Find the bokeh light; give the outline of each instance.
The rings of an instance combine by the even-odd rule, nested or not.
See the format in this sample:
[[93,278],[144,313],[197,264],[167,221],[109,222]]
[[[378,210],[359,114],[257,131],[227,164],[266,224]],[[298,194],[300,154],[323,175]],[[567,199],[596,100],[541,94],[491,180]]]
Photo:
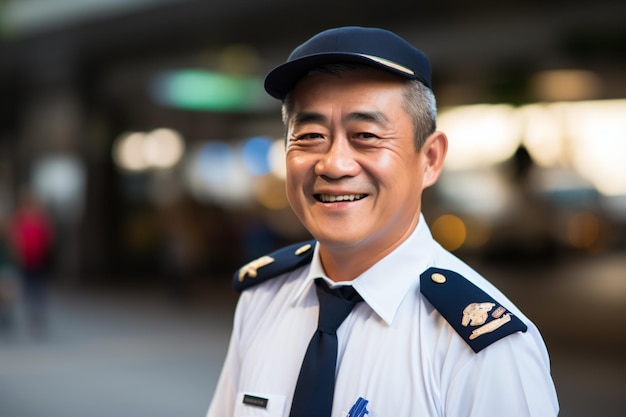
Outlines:
[[124,170],[132,172],[138,172],[153,168],[156,169],[165,169],[173,167],[180,161],[184,154],[185,150],[185,144],[183,138],[177,131],[166,128],[159,128],[148,133],[140,132],[124,133],[118,137],[113,146],[113,158],[118,167]]
[[144,139],[144,157],[148,166],[165,169],[173,166],[178,163],[183,155],[185,147],[182,137],[179,133],[171,129],[161,128],[150,132]]
[[253,183],[245,169],[242,159],[229,144],[219,141],[209,141],[199,146],[191,152],[185,168],[185,178],[188,188],[193,196],[200,201],[215,202],[226,206],[239,205],[251,201],[253,194]]
[[145,156],[143,150],[143,144],[145,133],[139,132],[135,132],[131,133],[125,133],[117,139],[113,147],[113,157],[118,167],[128,171],[139,171],[147,169],[148,165],[145,160]]
[[33,167],[32,177],[34,190],[46,205],[50,206],[63,221],[75,221],[82,216],[85,202],[86,172],[85,167],[77,155],[66,153],[53,153],[39,159]]
[[599,242],[601,229],[599,219],[591,213],[585,212],[581,212],[571,216],[568,220],[567,225],[567,239],[569,244],[578,249],[590,249]]
[[626,170],[623,165],[626,160],[626,101],[622,100],[599,102],[584,102],[572,104],[568,113],[567,126],[567,134],[571,139],[571,153],[573,166],[585,177],[593,183],[600,192],[606,195],[615,195],[626,194]]
[[189,70],[171,71],[161,73],[154,78],[150,86],[150,92],[154,100],[163,106],[190,110],[211,111],[242,111],[260,108],[266,100],[262,80],[256,77],[233,75],[222,73],[202,70],[188,69]]
[[531,92],[535,98],[541,101],[560,101],[587,100],[597,98],[603,87],[601,78],[596,73],[587,70],[569,69],[543,71],[535,74],[530,81],[530,86]]
[[521,108],[524,120],[523,142],[533,160],[539,165],[545,167],[558,165],[563,161],[564,155],[563,118],[563,106],[555,105],[535,104],[525,106]]
[[501,104],[503,105],[476,105],[456,107],[442,111],[438,121],[439,129],[446,133],[449,139],[449,146],[445,169],[455,170],[482,167],[492,165],[510,158],[519,146],[522,136],[522,121],[521,114],[515,111],[513,106]]
[[435,240],[441,244],[445,248],[450,251],[454,251],[460,248],[465,241],[467,234],[467,230],[463,221],[457,216],[449,214],[444,214],[436,219],[431,226],[431,232]]
[[267,175],[257,178],[254,190],[255,196],[258,202],[265,208],[269,210],[281,210],[288,209],[289,205],[287,198],[283,181],[272,175]]
[[286,175],[285,145],[283,138],[279,140],[275,140],[269,152],[269,162],[271,171],[273,175],[281,179],[285,179]]
[[272,142],[270,139],[263,137],[253,137],[243,142],[242,151],[241,149],[244,166],[249,173],[255,176],[259,176],[264,175],[270,172],[269,153],[272,146]]

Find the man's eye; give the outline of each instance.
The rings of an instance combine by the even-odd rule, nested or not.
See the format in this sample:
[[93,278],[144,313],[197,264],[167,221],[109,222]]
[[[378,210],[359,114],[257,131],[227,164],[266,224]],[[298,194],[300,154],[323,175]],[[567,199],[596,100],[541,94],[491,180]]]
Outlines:
[[301,140],[314,139],[321,138],[324,136],[318,133],[305,133],[307,134],[303,134],[296,136],[296,140]]
[[355,137],[361,139],[365,139],[376,138],[377,136],[371,133],[367,132],[360,132],[356,134]]

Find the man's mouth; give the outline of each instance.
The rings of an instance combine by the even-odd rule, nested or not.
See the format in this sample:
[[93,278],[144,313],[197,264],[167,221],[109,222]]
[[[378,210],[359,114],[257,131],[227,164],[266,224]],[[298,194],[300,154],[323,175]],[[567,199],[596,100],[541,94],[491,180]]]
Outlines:
[[340,195],[318,194],[314,194],[315,199],[323,203],[329,203],[349,201],[356,201],[365,198],[368,194],[352,194]]

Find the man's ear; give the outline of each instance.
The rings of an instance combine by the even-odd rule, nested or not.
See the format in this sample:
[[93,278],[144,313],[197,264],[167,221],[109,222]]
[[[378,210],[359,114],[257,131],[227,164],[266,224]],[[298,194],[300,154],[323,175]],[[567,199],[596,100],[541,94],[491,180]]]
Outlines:
[[442,170],[448,147],[448,140],[446,135],[440,131],[434,131],[426,140],[422,149],[422,155],[424,156],[425,160],[423,183],[424,188],[431,186],[436,182]]

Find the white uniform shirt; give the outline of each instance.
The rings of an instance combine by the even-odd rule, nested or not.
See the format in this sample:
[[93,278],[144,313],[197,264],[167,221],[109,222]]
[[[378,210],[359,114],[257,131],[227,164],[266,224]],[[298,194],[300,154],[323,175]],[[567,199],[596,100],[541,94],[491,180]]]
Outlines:
[[[435,243],[422,216],[414,233],[399,247],[352,282],[338,283],[334,285],[353,285],[365,301],[356,307],[337,331],[339,345],[332,417],[344,417],[359,397],[368,400],[369,417],[418,417],[557,416],[558,403],[549,368],[549,358],[543,341],[536,327],[497,289],[468,266]],[[228,353],[207,417],[288,416],[301,363],[310,339],[317,327],[318,305],[313,279],[321,277],[327,278],[321,265],[317,246],[311,263],[244,291],[238,301]],[[529,327],[527,332],[510,334],[476,354],[420,293],[419,275],[432,266],[452,270],[465,277],[506,307]],[[244,394],[268,399],[266,408],[244,404]]]

